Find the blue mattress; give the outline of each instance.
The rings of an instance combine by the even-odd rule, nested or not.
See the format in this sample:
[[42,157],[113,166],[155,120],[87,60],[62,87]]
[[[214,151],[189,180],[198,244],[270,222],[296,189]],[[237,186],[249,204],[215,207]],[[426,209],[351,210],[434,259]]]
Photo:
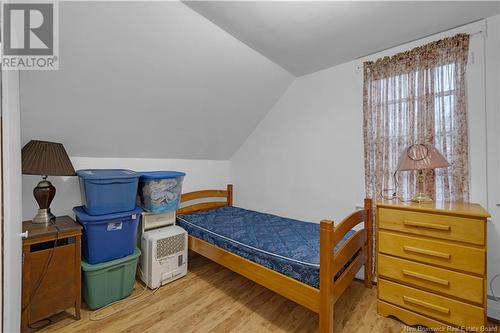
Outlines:
[[[177,224],[187,230],[189,234],[273,270],[319,289],[319,224],[306,222],[234,207],[225,207],[205,211],[177,216]],[[351,229],[336,247],[335,251],[355,232]]]

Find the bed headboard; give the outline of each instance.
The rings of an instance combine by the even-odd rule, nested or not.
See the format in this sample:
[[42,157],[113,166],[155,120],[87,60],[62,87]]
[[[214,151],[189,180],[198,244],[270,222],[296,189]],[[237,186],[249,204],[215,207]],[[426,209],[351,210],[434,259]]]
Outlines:
[[176,213],[178,215],[211,209],[223,207],[228,207],[232,206],[233,202],[233,185],[228,183],[226,190],[203,190],[185,193],[181,194],[181,204],[189,201],[196,200],[211,198],[226,198],[225,201],[207,201],[190,204],[178,209]]

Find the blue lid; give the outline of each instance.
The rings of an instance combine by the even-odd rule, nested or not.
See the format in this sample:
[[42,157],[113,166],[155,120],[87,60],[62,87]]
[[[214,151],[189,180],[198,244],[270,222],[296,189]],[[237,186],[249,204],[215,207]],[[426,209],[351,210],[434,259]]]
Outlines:
[[109,214],[99,215],[89,215],[83,208],[83,206],[73,207],[73,211],[78,219],[84,222],[97,222],[101,221],[110,220],[122,219],[135,214],[139,217],[143,210],[137,206],[134,210]]
[[85,179],[109,179],[132,178],[137,177],[137,178],[141,175],[136,172],[131,170],[121,169],[85,169],[81,170],[77,170],[77,175]]
[[140,172],[141,177],[145,179],[164,179],[182,177],[186,175],[184,172],[174,171],[147,171],[145,172]]

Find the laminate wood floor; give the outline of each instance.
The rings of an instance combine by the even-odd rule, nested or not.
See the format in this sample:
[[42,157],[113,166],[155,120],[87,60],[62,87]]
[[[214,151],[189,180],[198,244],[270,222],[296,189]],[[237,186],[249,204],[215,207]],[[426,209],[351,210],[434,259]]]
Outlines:
[[[141,297],[130,301],[131,306],[109,318],[99,321],[93,321],[89,319],[91,311],[83,307],[81,320],[75,321],[71,316],[70,311],[51,317],[52,324],[33,332],[69,332],[73,333],[86,332],[129,332],[134,333],[151,332],[160,333],[164,332],[175,333],[200,332],[243,332],[247,333],[276,332],[318,332],[318,316],[309,310],[292,302],[213,262],[194,253],[189,254],[189,271],[187,276],[161,288],[155,293],[149,290]],[[346,291],[335,307],[335,319],[336,333],[366,332],[388,333],[411,332],[397,320],[378,316],[376,312],[376,287],[367,290],[360,281],[355,281]],[[114,309],[124,308],[125,304],[119,304],[103,311],[100,315],[105,315]],[[140,293],[144,286],[138,282],[134,294]]]

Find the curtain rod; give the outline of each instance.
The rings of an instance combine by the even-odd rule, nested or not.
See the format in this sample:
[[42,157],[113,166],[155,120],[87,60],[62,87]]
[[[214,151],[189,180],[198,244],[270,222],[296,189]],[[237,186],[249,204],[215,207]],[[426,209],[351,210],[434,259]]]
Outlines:
[[[409,43],[422,39],[423,38],[418,38],[420,39],[417,39],[397,45],[381,50],[365,55],[357,58],[357,60],[373,55],[390,49],[393,48]],[[483,30],[479,30],[479,31],[472,33],[469,34],[470,38],[471,37],[482,34],[485,32]],[[363,69],[363,66],[358,66],[357,68],[358,70]],[[422,37],[425,38],[427,37]]]

